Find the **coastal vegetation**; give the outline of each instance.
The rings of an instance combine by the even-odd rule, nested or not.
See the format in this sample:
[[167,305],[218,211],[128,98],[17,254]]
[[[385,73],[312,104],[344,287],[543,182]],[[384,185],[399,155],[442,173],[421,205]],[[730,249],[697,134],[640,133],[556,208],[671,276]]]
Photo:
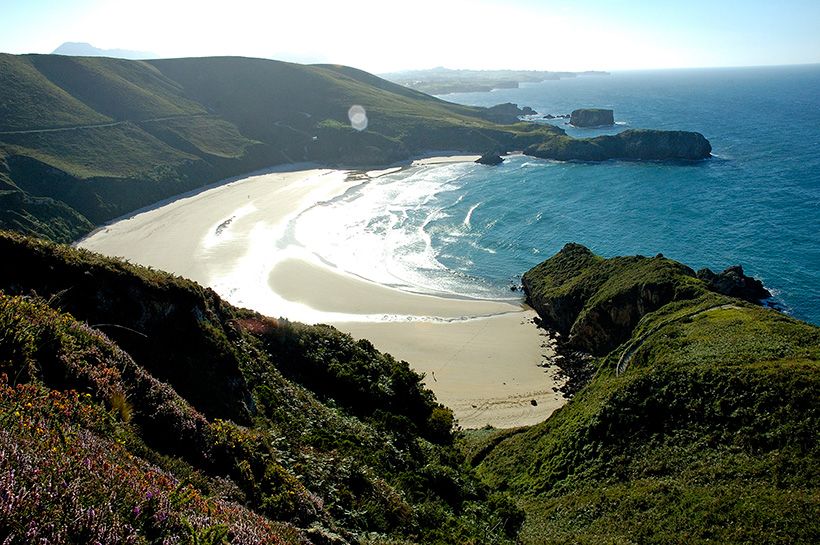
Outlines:
[[[519,122],[518,116],[535,112],[509,103],[486,109],[453,104],[350,67],[334,65],[302,65],[261,59],[222,57],[137,61],[111,58],[0,54],[0,76],[3,82],[0,127],[0,227],[68,243],[95,226],[145,206],[222,179],[278,165],[308,162],[328,166],[367,167],[393,164],[433,150],[448,150],[478,154],[522,150],[537,157],[565,160],[703,158],[709,155],[708,141],[696,133],[634,132],[624,136],[579,140],[568,137],[562,129],[548,123]],[[366,127],[352,128],[347,112],[355,104],[366,111]]]
[[726,292],[735,289],[662,256],[603,258],[574,243],[523,276],[527,297],[544,322],[558,331],[561,351],[592,351],[591,370],[568,404],[542,423],[526,428],[458,431],[451,411],[439,404],[409,365],[328,326],[307,326],[232,307],[208,289],[173,275],[19,234],[0,232],[0,252],[16,265],[0,270],[0,537],[10,544],[35,540],[210,543],[631,543],[814,543],[820,533],[815,514],[820,506],[820,452],[816,439],[820,430],[820,329]]
[[820,444],[820,413],[815,402],[820,396],[820,329],[751,302],[714,291],[717,287],[699,279],[690,268],[660,256],[604,259],[573,243],[523,276],[528,298],[546,323],[561,330],[564,349],[582,348],[597,353],[589,379],[568,404],[536,427],[492,432],[469,432],[462,440],[462,449],[487,486],[513,494],[527,514],[520,538],[526,543],[815,543],[820,535],[816,514],[820,505]]
[[0,251],[15,264],[0,272],[0,538],[6,543],[56,542],[207,543],[386,543],[513,543],[524,515],[507,496],[481,484],[454,446],[454,423],[451,411],[440,405],[410,366],[327,326],[305,326],[231,307],[211,291],[182,278],[68,247],[5,232],[0,233]]

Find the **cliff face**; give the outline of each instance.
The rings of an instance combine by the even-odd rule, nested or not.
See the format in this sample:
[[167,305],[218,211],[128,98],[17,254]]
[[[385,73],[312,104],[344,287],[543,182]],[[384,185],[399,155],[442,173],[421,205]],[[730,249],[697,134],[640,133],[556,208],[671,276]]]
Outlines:
[[576,109],[570,113],[570,124],[576,127],[582,128],[587,127],[593,127],[610,126],[614,125],[614,112],[610,109]]
[[684,265],[662,257],[646,258],[641,256],[601,259],[584,246],[568,243],[558,254],[524,274],[522,280],[528,303],[536,310],[545,322],[566,337],[566,346],[596,355],[604,355],[628,338],[636,325],[643,316],[676,299],[692,297],[704,289],[696,279],[694,271]]
[[559,160],[600,161],[612,159],[639,160],[700,160],[711,156],[711,144],[701,133],[682,131],[665,131],[645,129],[630,129],[615,135],[605,135],[587,139],[575,139],[568,136],[558,136],[528,147],[524,152],[528,155],[541,158]]

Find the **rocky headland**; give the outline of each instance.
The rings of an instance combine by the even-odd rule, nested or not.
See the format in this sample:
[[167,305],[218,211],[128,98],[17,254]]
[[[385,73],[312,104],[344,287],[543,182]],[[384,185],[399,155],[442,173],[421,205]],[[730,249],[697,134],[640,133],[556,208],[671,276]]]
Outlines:
[[655,257],[633,256],[603,259],[582,245],[571,243],[566,245],[552,258],[538,265],[523,275],[522,284],[527,297],[527,303],[537,311],[546,325],[557,330],[564,338],[566,347],[585,351],[597,356],[604,355],[627,339],[644,316],[674,301],[695,299],[709,292],[760,305],[760,300],[771,296],[760,280],[745,275],[741,266],[735,265],[716,275],[709,269],[702,269],[696,273],[689,267],[659,254]]
[[538,113],[529,106],[519,107],[517,103],[509,103],[498,104],[485,109],[480,116],[491,122],[503,124],[513,124],[519,122],[522,116],[536,115]]
[[[777,543],[780,535],[790,543],[813,543],[818,527],[811,514],[819,508],[817,472],[820,453],[816,439],[820,424],[816,401],[820,386],[820,328],[748,301],[759,295],[758,284],[733,266],[722,274],[695,273],[689,267],[659,255],[602,258],[579,244],[569,244],[554,256],[525,273],[523,281],[528,300],[546,323],[562,332],[558,342],[596,354],[585,361],[588,372],[567,375],[584,379],[567,405],[543,423],[523,430],[500,431],[479,443],[473,463],[485,482],[509,491],[519,498],[527,514],[521,536],[524,543],[561,542],[598,543],[604,533],[613,544],[637,540],[649,543],[670,542]],[[728,296],[741,284],[743,298]]]
[[634,160],[698,160],[710,158],[712,149],[710,142],[701,133],[684,131],[669,131],[646,129],[630,129],[614,135],[603,135],[592,138],[578,139],[562,134],[531,145],[524,150],[525,154],[540,158],[567,161],[575,160],[582,161],[602,161],[611,159]]

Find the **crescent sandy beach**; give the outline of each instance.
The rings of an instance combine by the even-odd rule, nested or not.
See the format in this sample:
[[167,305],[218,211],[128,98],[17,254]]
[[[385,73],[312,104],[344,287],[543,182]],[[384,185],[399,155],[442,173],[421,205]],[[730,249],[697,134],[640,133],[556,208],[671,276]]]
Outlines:
[[[450,163],[476,160],[474,156],[438,156],[418,160],[408,166],[369,172],[322,169],[301,165],[298,170],[273,169],[226,181],[137,212],[101,228],[79,242],[80,247],[188,277],[213,289],[229,302],[270,316],[308,323],[327,323],[357,338],[368,338],[377,348],[405,361],[425,376],[425,382],[441,402],[452,408],[462,428],[525,426],[541,422],[564,403],[555,366],[550,363],[555,354],[549,335],[534,324],[535,312],[513,297],[507,300],[471,298],[445,293],[420,293],[367,279],[336,266],[294,234],[294,222],[308,210],[334,199],[355,187],[366,192],[369,181],[404,168],[423,169]],[[321,231],[334,228],[314,216],[309,225],[299,228]]]

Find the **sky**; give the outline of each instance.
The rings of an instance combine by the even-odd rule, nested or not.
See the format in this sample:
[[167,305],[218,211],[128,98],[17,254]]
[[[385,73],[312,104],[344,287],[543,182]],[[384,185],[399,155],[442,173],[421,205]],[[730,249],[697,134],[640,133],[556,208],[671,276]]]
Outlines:
[[469,69],[613,70],[772,65],[820,63],[820,0],[428,0],[395,1],[381,0],[292,0],[288,2],[247,0],[0,0],[0,53],[50,53],[65,41],[86,42],[103,49],[117,48],[151,52],[160,57],[240,55],[308,63],[321,62],[345,64],[377,73],[442,66]]

